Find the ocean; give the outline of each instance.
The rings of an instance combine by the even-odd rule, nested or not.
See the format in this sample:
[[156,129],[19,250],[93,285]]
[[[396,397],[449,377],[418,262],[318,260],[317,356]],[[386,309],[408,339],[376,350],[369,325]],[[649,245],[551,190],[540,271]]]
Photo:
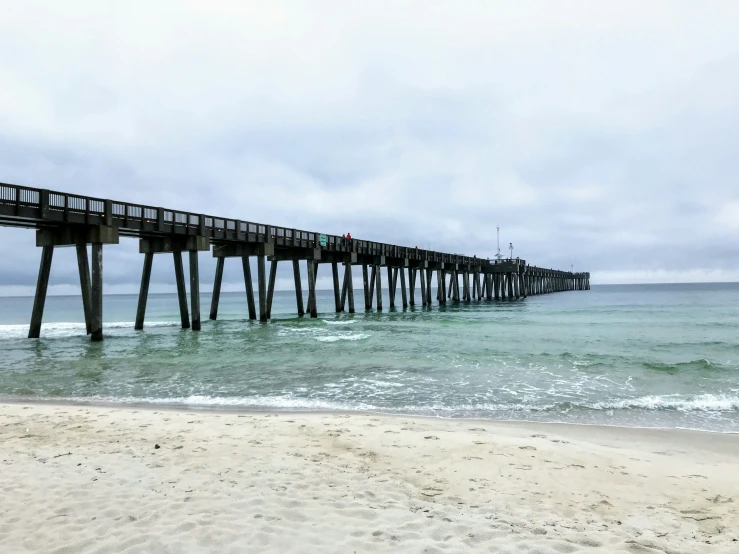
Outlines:
[[[133,330],[137,298],[134,294],[104,297],[105,341],[91,344],[84,330],[80,297],[48,297],[40,340],[26,339],[32,304],[30,297],[0,298],[0,399],[46,400],[220,408],[367,411],[437,416],[695,429],[739,433],[739,284],[675,284],[657,285],[592,286],[592,290],[556,293],[514,301],[486,301],[389,310],[384,299],[385,312],[333,313],[333,291],[318,291],[319,319],[295,316],[295,292],[275,292],[271,323],[250,322],[244,293],[222,293],[218,321],[207,321],[210,297],[202,294],[203,331],[181,330],[176,294],[151,294],[148,302],[146,330]],[[356,290],[357,307],[363,307],[363,292]]]

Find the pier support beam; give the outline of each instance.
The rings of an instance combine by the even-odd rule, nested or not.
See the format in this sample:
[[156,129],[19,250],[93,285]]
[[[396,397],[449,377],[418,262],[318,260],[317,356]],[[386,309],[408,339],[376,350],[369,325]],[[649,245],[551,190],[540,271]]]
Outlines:
[[299,261],[297,260],[292,260],[294,276],[297,307],[297,311],[299,316],[303,316],[305,312],[303,303],[302,288],[300,272]]
[[192,313],[192,323],[191,327],[193,331],[201,330],[200,298],[199,287],[199,275],[198,254],[198,250],[189,250],[190,274],[191,309]]
[[182,328],[190,328],[190,317],[187,304],[187,293],[184,275],[182,256],[183,251],[189,252],[191,304],[193,315],[193,330],[200,330],[200,303],[199,286],[198,251],[210,251],[210,240],[204,237],[194,236],[154,236],[139,239],[139,252],[144,255],[144,265],[135,325],[135,329],[143,329],[153,254],[172,253],[173,257]]
[[506,276],[508,289],[507,290],[507,295],[509,300],[513,298],[514,294],[513,287],[513,282],[512,275],[513,274],[509,273]]
[[[348,283],[346,277],[346,273],[344,270],[344,276],[341,288],[341,294],[340,298],[339,311],[341,312],[345,311],[346,300],[348,293]],[[338,276],[338,270],[337,273]]]
[[431,306],[432,302],[432,296],[431,292],[432,286],[432,280],[433,270],[427,267],[426,272],[426,304]]
[[409,271],[408,275],[409,279],[409,305],[414,308],[415,304],[415,289],[417,272],[417,268],[409,268],[408,271]]
[[144,323],[151,272],[153,261],[153,253],[146,253],[144,256],[144,262],[139,296],[137,310],[135,325],[135,330],[142,330],[144,327]]
[[423,307],[427,306],[428,300],[425,275],[427,271],[423,268],[419,269],[420,279],[420,290],[421,294],[422,306]]
[[103,244],[99,242],[93,242],[91,250],[92,263],[91,282],[91,340],[97,342],[103,340]]
[[[42,323],[52,259],[55,247],[75,247],[76,251],[86,329],[86,333],[91,335],[92,340],[102,340],[102,244],[118,244],[119,238],[118,229],[106,226],[74,226],[70,225],[55,229],[45,228],[36,231],[36,245],[42,248],[41,259],[28,336],[30,338],[39,338]],[[93,288],[95,282],[91,278],[86,245],[91,243],[99,247],[93,249],[93,254],[99,253],[100,311],[99,333],[95,330]]]
[[[91,291],[90,272],[88,259],[87,248],[85,244],[77,244],[76,250],[81,291],[86,328],[86,334],[91,335]],[[148,290],[148,282],[147,287]]]
[[392,268],[389,266],[387,267],[388,281],[389,301],[389,305],[391,309],[395,307],[395,294],[396,290],[395,285],[395,280],[397,277],[397,268]]
[[371,296],[369,291],[368,268],[366,263],[362,265],[363,286],[364,294],[365,306],[365,310],[371,309]]
[[311,318],[317,318],[316,286],[316,267],[317,265],[314,260],[307,260],[308,284],[309,288],[308,303],[308,307]]
[[[349,313],[355,313],[354,295],[352,277],[352,264],[348,262],[345,265],[344,286],[347,292],[349,301]],[[342,311],[344,305],[342,301]]]
[[217,258],[212,298],[209,319],[216,320],[218,311],[221,288],[225,258]]
[[266,298],[267,294],[266,287],[266,257],[263,255],[257,255],[258,271],[258,289],[260,313],[259,318],[261,322],[267,321],[267,302]]
[[50,272],[53,255],[54,246],[44,246],[42,250],[41,260],[37,282],[36,294],[35,295],[28,338],[39,338],[48,286]]
[[339,284],[338,263],[334,261],[331,264],[333,283],[335,305],[335,309],[336,313],[343,311],[344,302],[343,299],[343,291],[341,301],[340,299]]
[[382,306],[382,298],[381,275],[381,266],[376,265],[372,272],[375,274],[376,280],[376,305],[377,311],[382,311],[383,307]]
[[249,315],[250,320],[256,320],[256,310],[253,287],[250,263],[250,259],[249,256],[242,256],[242,266],[245,284],[245,288]]
[[271,260],[269,277],[268,281],[267,298],[267,320],[271,319],[271,312],[274,293],[278,260],[274,259]]
[[173,252],[173,254],[175,275],[181,321],[181,328],[190,328],[190,322],[186,294],[186,288],[182,260],[182,252],[180,250]]
[[374,294],[376,279],[377,266],[373,265],[372,266],[371,274],[369,282],[369,309],[371,309],[374,296]]
[[399,270],[400,274],[401,290],[402,306],[404,309],[408,307],[408,302],[406,286],[405,267],[400,267]]

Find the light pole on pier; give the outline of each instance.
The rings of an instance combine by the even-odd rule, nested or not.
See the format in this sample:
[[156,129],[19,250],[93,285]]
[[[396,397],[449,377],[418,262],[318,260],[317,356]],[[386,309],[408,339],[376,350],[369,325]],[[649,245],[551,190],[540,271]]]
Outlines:
[[512,241],[509,245],[510,253],[510,259],[513,259],[513,248]]
[[496,225],[497,237],[497,254],[494,256],[500,261],[503,257],[500,250],[500,246],[499,235],[500,227]]

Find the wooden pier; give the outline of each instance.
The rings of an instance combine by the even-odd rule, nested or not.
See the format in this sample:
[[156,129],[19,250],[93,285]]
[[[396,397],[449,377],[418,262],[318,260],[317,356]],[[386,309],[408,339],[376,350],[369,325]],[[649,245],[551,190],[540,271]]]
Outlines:
[[[0,183],[0,225],[36,229],[36,242],[42,252],[28,338],[39,338],[53,253],[56,247],[76,247],[86,328],[93,341],[103,340],[103,245],[118,245],[120,237],[138,237],[143,266],[135,329],[143,329],[154,254],[172,255],[176,280],[182,328],[201,329],[198,253],[210,251],[217,260],[215,279],[209,317],[217,319],[224,264],[227,258],[240,259],[243,270],[249,319],[258,319],[252,280],[250,258],[257,257],[257,270],[259,321],[270,320],[278,262],[291,262],[294,276],[297,314],[317,317],[316,280],[320,265],[330,266],[333,285],[335,311],[355,313],[352,266],[361,266],[365,309],[382,311],[382,275],[385,268],[390,308],[396,308],[398,283],[402,308],[433,305],[432,284],[436,279],[436,303],[523,299],[529,296],[562,291],[589,290],[589,273],[574,273],[532,266],[520,259],[492,260],[342,237],[246,221]],[[187,251],[190,271],[190,303],[188,307],[182,256]],[[300,261],[306,265],[308,287],[307,304],[303,303]],[[87,260],[87,245],[91,245],[91,260]]]

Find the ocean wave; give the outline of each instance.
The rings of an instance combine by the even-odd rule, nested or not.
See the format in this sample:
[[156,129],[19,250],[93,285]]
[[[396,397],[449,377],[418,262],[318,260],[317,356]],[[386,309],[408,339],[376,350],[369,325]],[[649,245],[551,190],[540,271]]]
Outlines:
[[335,342],[344,340],[347,341],[353,341],[365,339],[370,337],[370,334],[360,333],[352,334],[348,332],[347,334],[335,335],[320,336],[314,337],[316,341],[323,342]]
[[[176,397],[124,397],[102,396],[76,397],[54,397],[56,401],[114,404],[142,404],[202,407],[233,407],[275,409],[331,410],[356,411],[376,411],[394,413],[439,414],[477,414],[508,412],[543,412],[568,413],[574,410],[593,410],[597,411],[632,410],[695,412],[739,412],[739,396],[703,394],[690,397],[679,395],[647,396],[610,402],[586,403],[563,402],[551,404],[501,403],[482,403],[449,405],[431,404],[392,406],[368,403],[299,397],[291,395],[257,396],[227,396],[195,395]],[[38,400],[49,400],[39,396]]]
[[[42,324],[41,331],[42,338],[51,338],[68,337],[86,334],[86,327],[85,323],[75,322],[53,322]],[[29,324],[10,324],[6,325],[0,325],[0,340],[12,338],[23,338],[27,337],[29,329]],[[103,329],[134,329],[135,322],[109,322],[103,324]],[[167,321],[163,322],[146,322],[145,328],[180,326],[180,321]]]
[[647,369],[671,373],[687,370],[707,370],[715,368],[714,364],[710,361],[706,359],[700,359],[684,362],[680,362],[672,364],[669,364],[657,362],[646,362],[642,363],[642,366]]
[[356,323],[356,320],[322,320],[325,324],[330,325],[348,325]]
[[679,395],[656,395],[622,400],[615,402],[597,403],[589,406],[593,409],[637,409],[660,410],[695,411],[739,411],[739,396],[703,394],[690,397]]

